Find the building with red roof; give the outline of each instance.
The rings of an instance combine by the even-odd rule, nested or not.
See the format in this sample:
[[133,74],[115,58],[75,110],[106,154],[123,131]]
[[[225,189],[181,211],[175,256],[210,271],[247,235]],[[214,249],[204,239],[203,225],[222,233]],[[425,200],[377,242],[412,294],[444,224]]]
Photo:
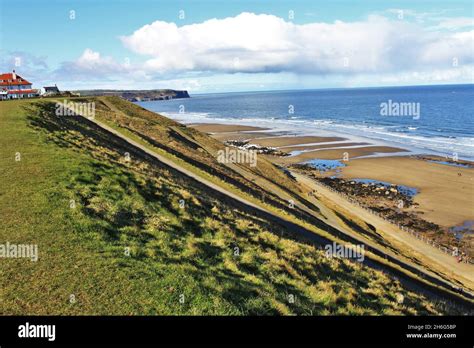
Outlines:
[[37,89],[32,89],[32,83],[26,80],[19,75],[17,75],[14,69],[12,73],[4,73],[0,74],[0,100],[11,99],[29,98],[38,96],[39,94]]

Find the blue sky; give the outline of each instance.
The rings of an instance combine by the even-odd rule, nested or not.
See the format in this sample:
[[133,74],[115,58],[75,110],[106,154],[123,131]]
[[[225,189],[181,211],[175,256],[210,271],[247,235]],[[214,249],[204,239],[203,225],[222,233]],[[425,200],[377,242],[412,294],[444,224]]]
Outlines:
[[472,83],[474,56],[473,6],[471,1],[279,1],[134,1],[130,0],[110,1],[72,0],[54,1],[1,1],[0,68],[3,72],[14,70],[33,82],[35,87],[55,83],[63,89],[100,88],[184,88],[196,93],[255,90],[458,83]]

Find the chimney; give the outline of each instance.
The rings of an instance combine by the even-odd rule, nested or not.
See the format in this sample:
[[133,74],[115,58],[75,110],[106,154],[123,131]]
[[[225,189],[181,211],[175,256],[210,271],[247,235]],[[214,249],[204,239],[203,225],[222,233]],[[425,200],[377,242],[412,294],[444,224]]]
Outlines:
[[15,70],[13,70],[12,77],[13,82],[15,80],[16,80],[17,77],[16,74]]

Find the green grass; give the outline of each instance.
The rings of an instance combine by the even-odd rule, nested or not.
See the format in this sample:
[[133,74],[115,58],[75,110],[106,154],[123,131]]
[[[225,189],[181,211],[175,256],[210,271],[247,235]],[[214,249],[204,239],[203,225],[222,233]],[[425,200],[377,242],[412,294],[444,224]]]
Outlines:
[[[93,99],[96,104],[96,117],[99,121],[104,123],[147,148],[174,162],[193,173],[273,213],[320,235],[338,242],[343,242],[325,230],[326,225],[317,214],[318,208],[306,200],[301,189],[295,182],[264,158],[259,158],[258,165],[254,168],[244,164],[236,164],[241,170],[252,173],[264,181],[272,183],[285,191],[290,192],[296,203],[294,208],[288,210],[288,202],[268,188],[266,189],[249,180],[233,169],[216,161],[216,152],[225,147],[222,143],[203,133],[184,126],[172,120],[117,97],[101,97]],[[318,217],[309,214],[300,208],[300,202],[306,204]],[[193,145],[189,147],[189,141],[183,141],[182,137],[173,136],[176,130],[192,141]],[[80,101],[90,101],[86,97]]]
[[[283,236],[272,224],[238,209],[229,202],[220,200],[203,187],[153,162],[133,155],[131,164],[124,161],[123,152],[132,151],[125,143],[113,139],[81,119],[55,117],[53,101],[28,101],[0,102],[0,212],[2,219],[0,230],[0,243],[31,243],[39,245],[39,262],[22,259],[0,259],[0,314],[192,314],[221,314],[225,315],[272,314],[324,315],[341,314],[433,314],[448,313],[443,304],[430,302],[422,296],[409,291],[397,281],[382,273],[345,260],[326,258],[321,250]],[[401,305],[396,302],[396,294],[403,294],[405,301]],[[15,152],[20,152],[22,161],[15,161]],[[296,303],[289,303],[289,295],[296,296]],[[180,208],[180,200],[185,200],[185,208]],[[71,209],[71,200],[75,201],[76,207]],[[184,295],[184,303],[180,303],[180,295]]]

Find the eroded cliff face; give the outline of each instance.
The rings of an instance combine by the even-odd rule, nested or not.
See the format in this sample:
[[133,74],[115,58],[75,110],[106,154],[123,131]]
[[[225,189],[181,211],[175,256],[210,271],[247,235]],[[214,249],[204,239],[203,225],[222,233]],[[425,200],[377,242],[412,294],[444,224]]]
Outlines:
[[175,91],[176,93],[176,98],[190,98],[190,97],[187,91],[185,90],[181,91]]
[[136,101],[157,100],[164,100],[182,98],[191,98],[186,90],[151,90],[149,91],[124,91],[120,96],[130,101]]

